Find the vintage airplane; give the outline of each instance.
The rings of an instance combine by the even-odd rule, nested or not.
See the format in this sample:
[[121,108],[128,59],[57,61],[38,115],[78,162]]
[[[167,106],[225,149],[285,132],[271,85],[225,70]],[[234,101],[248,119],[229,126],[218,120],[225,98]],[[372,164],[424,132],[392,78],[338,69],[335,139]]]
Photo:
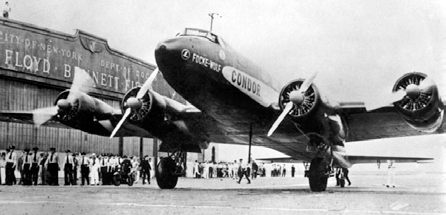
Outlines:
[[[407,73],[397,80],[386,101],[369,104],[362,102],[332,102],[312,83],[315,75],[304,80],[298,78],[283,87],[271,76],[275,74],[264,71],[239,54],[220,37],[206,30],[187,28],[175,37],[159,43],[155,51],[156,62],[158,67],[141,87],[136,87],[127,92],[122,101],[121,110],[115,110],[103,102],[86,94],[77,83],[85,83],[84,78],[80,78],[71,89],[62,93],[56,100],[56,106],[35,111],[36,123],[41,124],[52,118],[74,128],[98,135],[156,137],[162,141],[160,151],[172,152],[171,157],[161,159],[157,167],[157,181],[160,188],[171,189],[177,185],[178,177],[185,172],[178,172],[177,159],[185,152],[200,152],[211,142],[234,144],[252,144],[271,148],[305,162],[311,163],[308,176],[311,191],[326,191],[328,177],[334,166],[348,168],[357,163],[373,163],[390,159],[402,162],[414,162],[430,158],[349,156],[344,150],[344,142],[442,132],[444,106],[435,83],[425,74],[418,72]],[[151,86],[160,71],[171,87],[191,104],[185,105],[154,91]]]

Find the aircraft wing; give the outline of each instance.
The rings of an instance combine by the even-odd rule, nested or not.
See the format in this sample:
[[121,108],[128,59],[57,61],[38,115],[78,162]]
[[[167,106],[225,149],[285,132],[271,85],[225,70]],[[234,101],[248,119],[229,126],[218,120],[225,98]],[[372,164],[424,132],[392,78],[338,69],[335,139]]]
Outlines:
[[[385,107],[369,112],[368,113],[363,102],[342,102],[338,108],[340,113],[348,126],[349,133],[346,141],[358,141],[384,138],[399,137],[423,135],[430,134],[438,134],[444,131],[441,129],[431,133],[422,132],[415,129],[408,125],[394,107]],[[444,128],[446,121],[444,118],[441,123]]]
[[[29,124],[33,124],[33,116],[32,111],[16,111],[0,110],[0,121]],[[71,128],[55,120],[49,120],[45,125],[53,127],[69,128]]]
[[[34,124],[33,115],[33,111],[16,111],[0,110],[0,121],[19,123],[30,124]],[[105,132],[109,131],[110,133],[122,117],[122,114],[120,109],[113,110],[113,114],[109,115],[104,118],[95,120],[96,121],[88,123],[93,126],[87,128],[94,128],[105,131]],[[130,123],[124,123],[122,128],[116,136],[131,136],[152,137],[149,133],[138,127]],[[96,134],[90,130],[86,130],[85,131],[86,127],[82,126],[77,127],[69,126],[65,124],[60,122],[56,117],[51,117],[51,119],[45,122],[43,125],[51,127],[64,128],[66,129],[75,128],[82,130],[86,132]]]
[[[392,160],[397,163],[432,163],[434,159],[433,158],[419,157],[407,157],[385,156],[375,156],[355,155],[348,155],[347,157],[351,164],[356,164],[379,163],[386,163],[387,160]],[[293,158],[294,157],[278,157],[274,158],[257,158],[256,161],[264,162],[279,163],[301,163],[305,162],[305,161]]]
[[348,158],[351,164],[372,163],[386,163],[387,160],[392,160],[397,163],[429,163],[433,162],[434,158],[418,157],[404,157],[384,156],[365,156],[353,155],[349,155]]

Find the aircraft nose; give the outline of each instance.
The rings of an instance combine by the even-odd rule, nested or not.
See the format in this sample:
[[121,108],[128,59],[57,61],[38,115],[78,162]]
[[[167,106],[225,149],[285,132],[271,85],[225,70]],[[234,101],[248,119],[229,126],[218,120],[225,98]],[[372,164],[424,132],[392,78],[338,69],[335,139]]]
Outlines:
[[163,74],[168,73],[177,73],[183,70],[184,67],[187,62],[186,58],[182,57],[182,53],[185,48],[186,44],[181,38],[173,38],[160,42],[157,46],[155,50],[155,57],[157,65]]

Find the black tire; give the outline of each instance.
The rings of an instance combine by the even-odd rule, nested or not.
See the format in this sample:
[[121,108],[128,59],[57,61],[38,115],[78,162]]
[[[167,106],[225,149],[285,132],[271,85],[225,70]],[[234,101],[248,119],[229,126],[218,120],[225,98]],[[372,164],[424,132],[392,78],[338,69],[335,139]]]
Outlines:
[[321,192],[325,191],[327,187],[328,175],[324,174],[327,172],[327,164],[324,158],[314,158],[311,163],[309,170],[308,176],[309,180],[310,188],[313,192]]
[[171,189],[175,188],[176,185],[178,180],[178,176],[174,174],[176,169],[176,165],[174,161],[170,158],[168,157],[166,158],[162,158],[159,163],[156,169],[156,179],[158,186],[162,189]]
[[128,181],[128,185],[131,186],[134,184],[134,179],[133,175],[129,175]]
[[113,178],[113,184],[116,186],[120,186],[121,182],[120,177],[118,175],[114,175]]
[[340,185],[340,187],[345,187],[345,179],[339,179]]

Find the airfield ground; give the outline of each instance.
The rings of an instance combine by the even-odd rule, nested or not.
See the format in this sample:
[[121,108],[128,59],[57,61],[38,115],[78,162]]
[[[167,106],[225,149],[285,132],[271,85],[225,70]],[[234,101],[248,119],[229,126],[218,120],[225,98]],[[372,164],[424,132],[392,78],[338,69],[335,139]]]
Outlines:
[[351,174],[352,186],[342,188],[336,187],[334,178],[329,179],[329,186],[326,192],[316,193],[309,191],[307,179],[300,176],[296,178],[261,178],[253,180],[252,184],[247,184],[245,179],[240,185],[231,179],[199,179],[181,178],[176,189],[170,190],[162,190],[157,187],[155,179],[150,185],[135,184],[132,188],[124,184],[118,187],[112,186],[60,186],[56,187],[42,186],[31,187],[15,186],[0,186],[0,213],[9,215],[18,214],[121,214],[263,214],[446,214],[446,175],[438,174],[399,174],[396,178],[396,188],[387,188],[383,185],[386,181],[386,175],[362,174]]

